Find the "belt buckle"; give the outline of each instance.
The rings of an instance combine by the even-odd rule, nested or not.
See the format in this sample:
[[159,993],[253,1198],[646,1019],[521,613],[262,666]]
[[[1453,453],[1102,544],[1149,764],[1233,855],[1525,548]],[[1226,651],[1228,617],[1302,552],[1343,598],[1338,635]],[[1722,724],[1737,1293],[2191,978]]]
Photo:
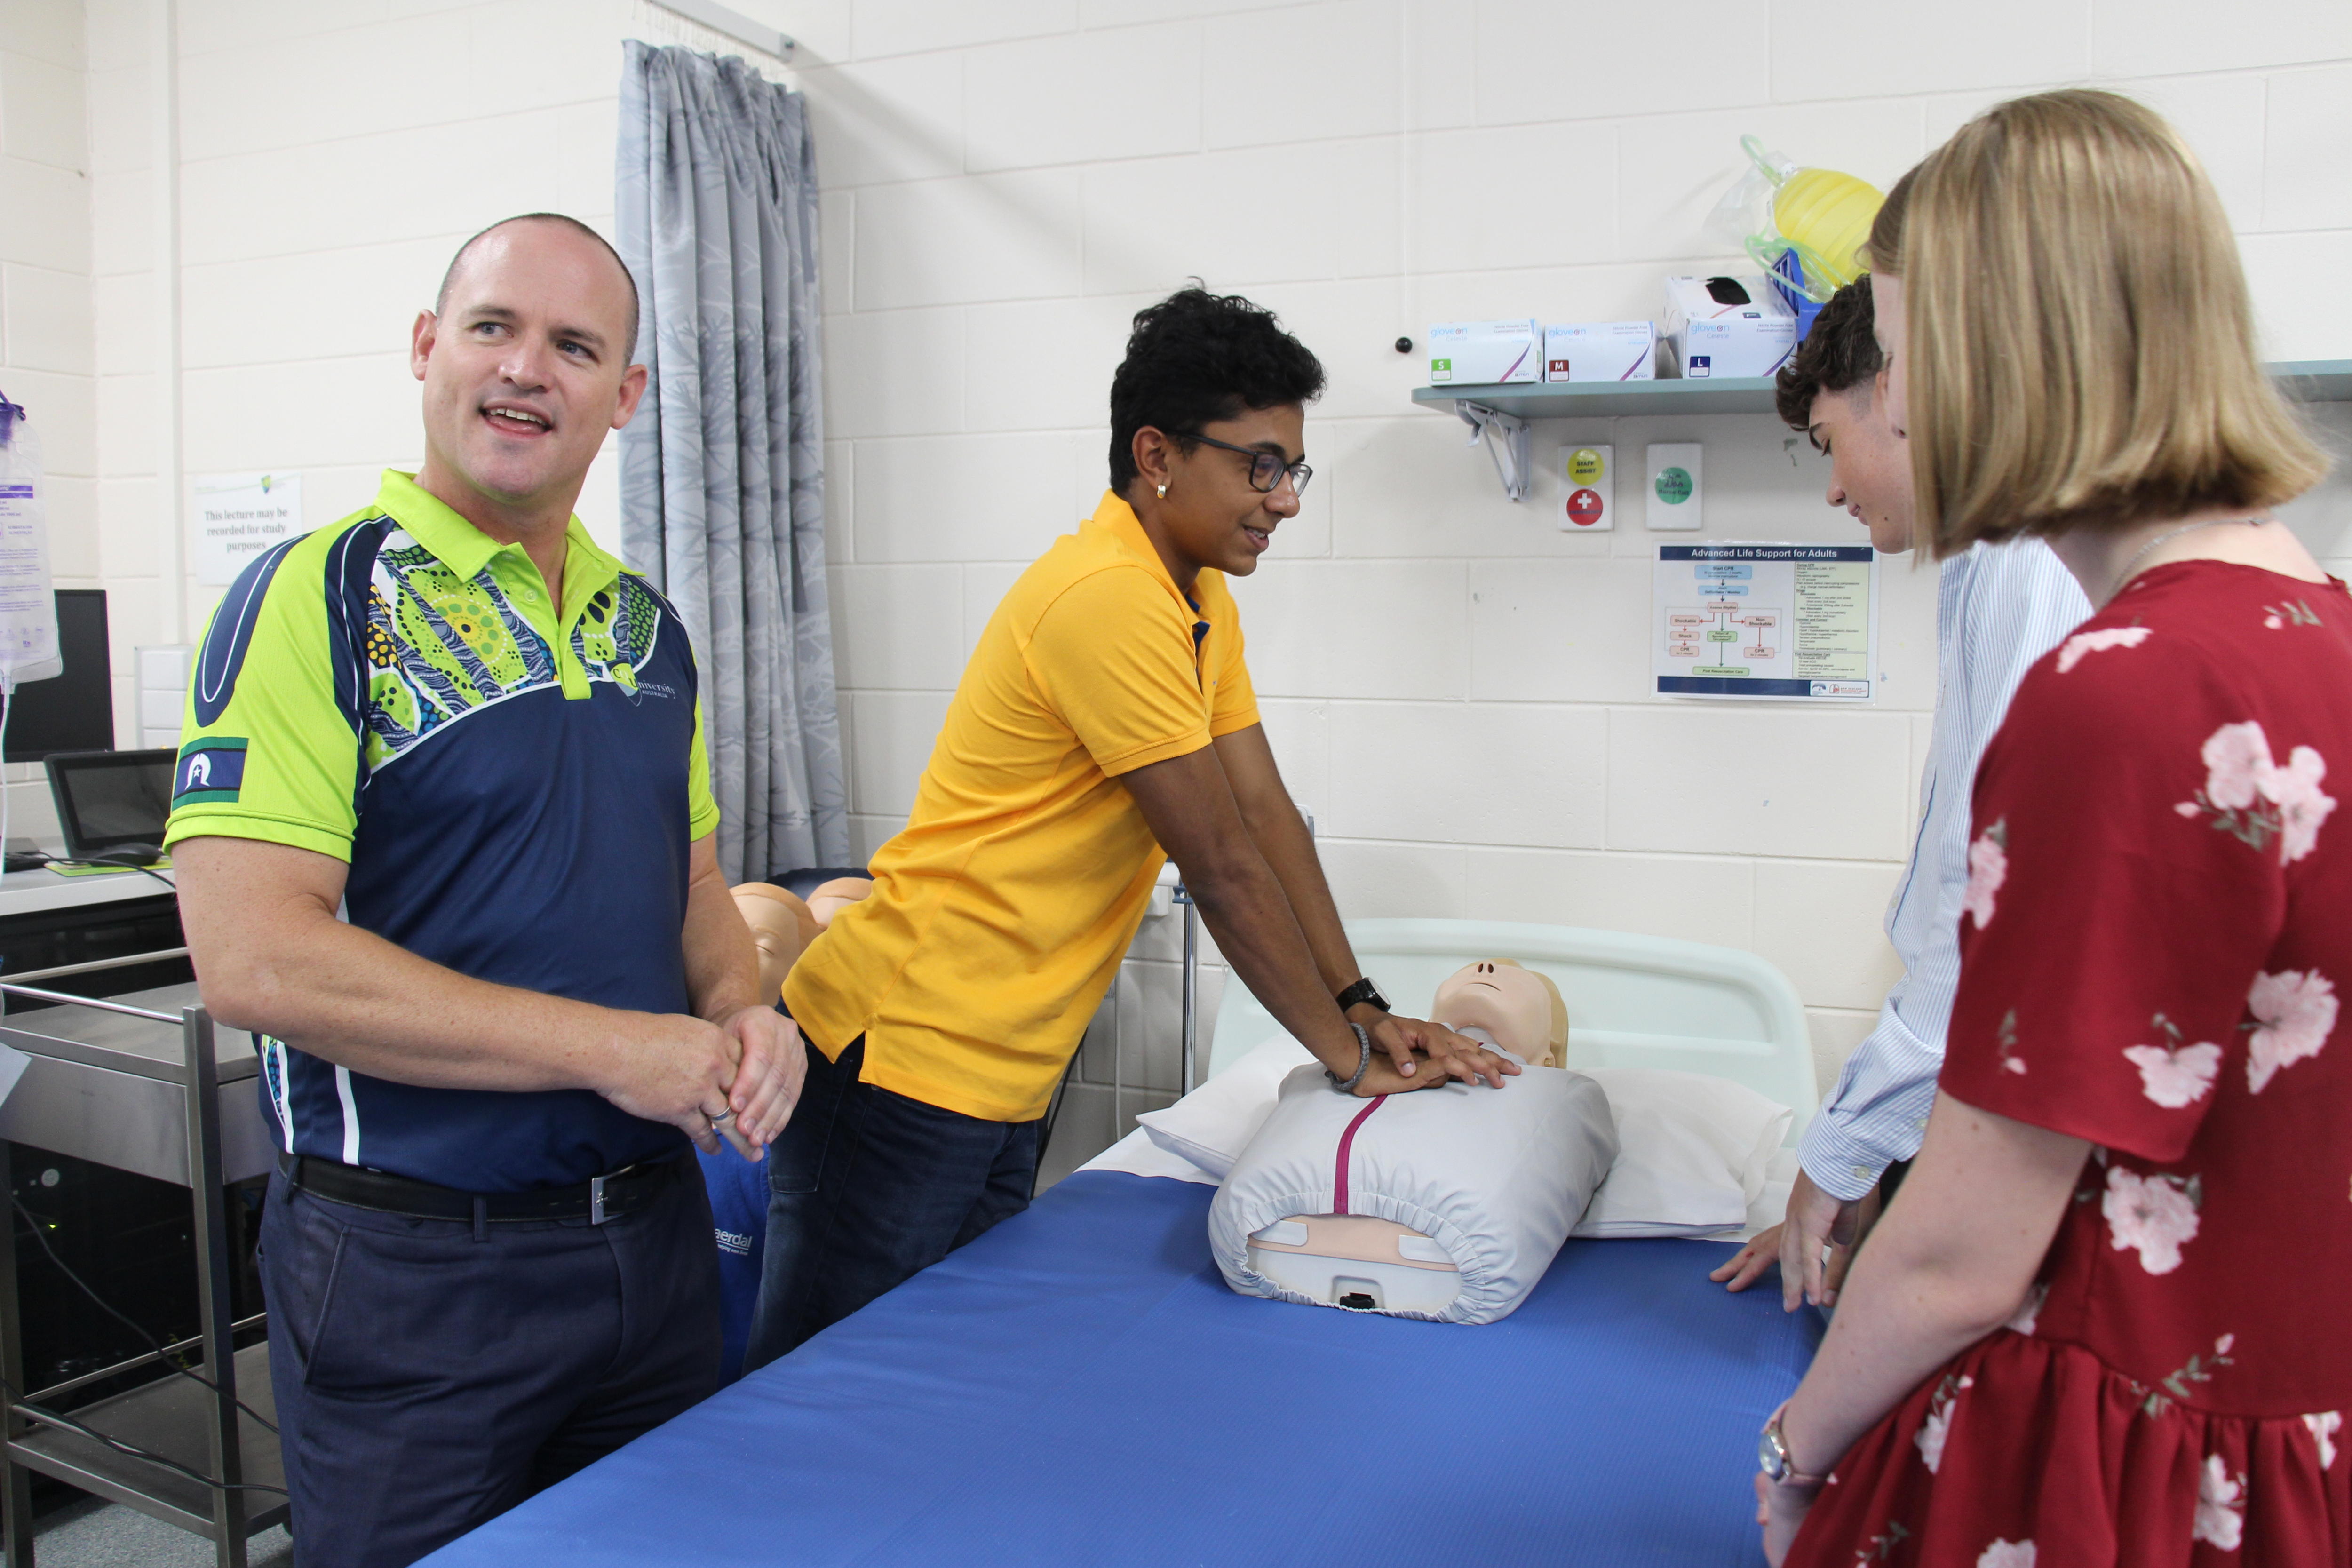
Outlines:
[[600,1226],[606,1223],[606,1176],[599,1175],[591,1179],[591,1206],[590,1215],[592,1226]]

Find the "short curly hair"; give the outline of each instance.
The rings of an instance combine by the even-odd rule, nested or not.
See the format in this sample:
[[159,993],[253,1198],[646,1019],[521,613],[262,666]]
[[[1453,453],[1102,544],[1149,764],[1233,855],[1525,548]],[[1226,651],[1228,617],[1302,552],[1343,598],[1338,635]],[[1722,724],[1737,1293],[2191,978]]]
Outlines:
[[1874,335],[1874,313],[1871,275],[1866,273],[1843,288],[1824,305],[1791,361],[1776,374],[1775,406],[1783,422],[1795,430],[1806,431],[1811,423],[1811,412],[1819,395],[1872,384],[1885,361]]
[[1314,354],[1281,327],[1274,312],[1239,296],[1213,295],[1198,281],[1135,314],[1124,361],[1114,376],[1110,395],[1109,485],[1122,496],[1138,475],[1132,439],[1141,427],[1158,428],[1190,452],[1189,436],[1209,423],[1235,417],[1244,411],[1301,405],[1318,399],[1326,386],[1325,371]]

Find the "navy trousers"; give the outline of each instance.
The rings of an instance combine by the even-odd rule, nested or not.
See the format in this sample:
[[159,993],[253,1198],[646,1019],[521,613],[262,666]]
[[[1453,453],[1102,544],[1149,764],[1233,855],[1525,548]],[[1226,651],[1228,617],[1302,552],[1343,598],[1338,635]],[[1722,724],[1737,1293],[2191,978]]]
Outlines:
[[769,1152],[770,1202],[761,1281],[744,1361],[747,1373],[776,1358],[1028,1205],[1035,1180],[1040,1121],[1002,1122],[964,1115],[859,1081],[864,1043],[862,1035],[833,1063],[811,1045],[803,1092],[790,1121]]
[[409,1218],[333,1203],[273,1176],[261,1228],[261,1276],[269,1319],[268,1351],[299,1568],[401,1568],[703,1399],[718,1388],[720,1335],[716,1255],[709,1201],[695,1162],[680,1158],[678,1174],[648,1206],[593,1226],[586,1219],[485,1225]]

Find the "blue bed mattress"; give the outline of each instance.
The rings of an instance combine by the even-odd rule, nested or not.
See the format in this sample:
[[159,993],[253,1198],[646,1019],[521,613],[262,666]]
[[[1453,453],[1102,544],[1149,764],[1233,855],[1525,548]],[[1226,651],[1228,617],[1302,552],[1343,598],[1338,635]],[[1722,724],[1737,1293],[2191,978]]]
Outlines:
[[1676,1240],[1570,1242],[1523,1308],[1502,1323],[1472,1329],[1287,1305],[1231,1293],[1208,1257],[1206,1186],[1107,1172],[1069,1177],[1034,1206],[786,1357],[426,1560],[438,1568],[676,1564],[1260,1564],[1753,1563],[1759,1561],[1748,1486],[1761,1420],[1794,1387],[1820,1337],[1814,1313],[1784,1314],[1772,1289],[1730,1297],[1704,1276],[1729,1247]]

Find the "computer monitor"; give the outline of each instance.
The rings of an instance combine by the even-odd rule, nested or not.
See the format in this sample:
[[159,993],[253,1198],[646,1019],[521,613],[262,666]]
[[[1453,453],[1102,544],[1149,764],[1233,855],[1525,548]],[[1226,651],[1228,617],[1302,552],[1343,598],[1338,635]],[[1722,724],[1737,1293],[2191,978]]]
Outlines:
[[45,762],[68,859],[85,859],[131,845],[157,846],[162,842],[171,806],[175,755],[169,748],[139,751],[52,753]]
[[5,760],[9,763],[39,762],[55,752],[111,750],[114,743],[114,717],[105,591],[71,589],[55,592],[59,650],[65,668],[60,675],[18,686],[8,704],[5,732]]

